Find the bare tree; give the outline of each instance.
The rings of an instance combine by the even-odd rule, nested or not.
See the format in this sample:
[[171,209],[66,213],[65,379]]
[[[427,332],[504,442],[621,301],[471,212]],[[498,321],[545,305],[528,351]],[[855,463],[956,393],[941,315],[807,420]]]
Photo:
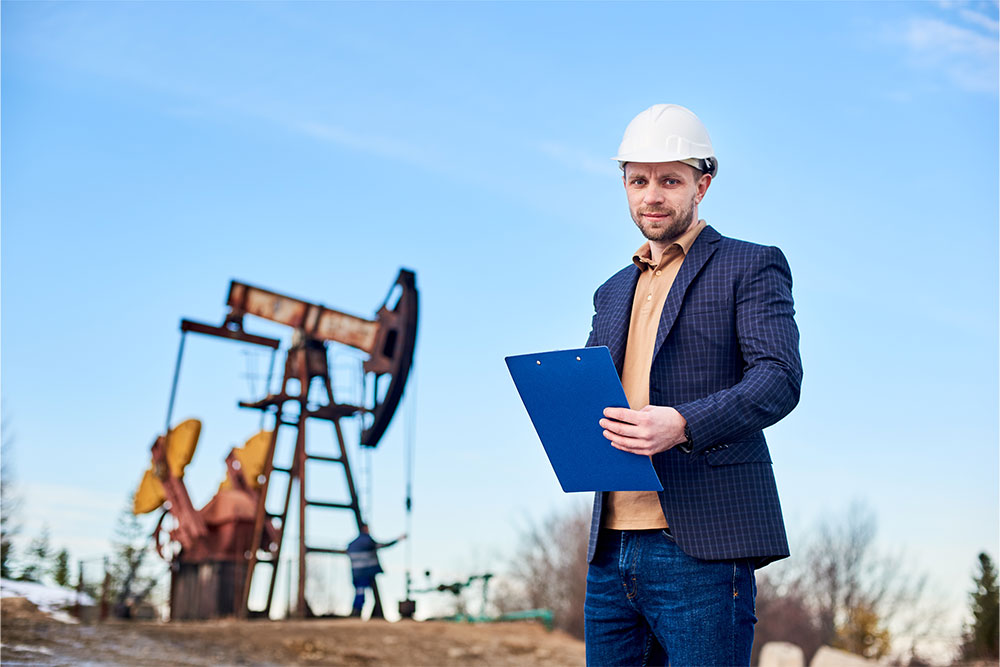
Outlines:
[[[755,655],[766,641],[791,641],[802,648],[807,662],[824,643],[872,658],[886,657],[893,648],[899,661],[916,664],[921,638],[936,636],[942,615],[940,604],[929,598],[926,575],[914,571],[901,556],[882,552],[875,545],[877,526],[873,512],[862,503],[853,503],[843,516],[821,520],[797,557],[758,573],[757,616]],[[586,553],[590,516],[588,508],[580,507],[564,515],[555,514],[523,531],[508,580],[499,584],[494,600],[501,612],[524,606],[553,609],[557,626],[582,638],[587,566]]]
[[935,634],[934,630],[940,623],[942,612],[939,604],[928,598],[926,574],[914,572],[901,555],[879,551],[876,547],[877,522],[871,509],[859,502],[854,502],[840,520],[826,519],[820,522],[815,538],[805,551],[803,576],[805,588],[811,592],[824,642],[870,658],[887,656],[894,638],[898,651],[906,641],[910,658],[914,656],[920,638]]
[[802,588],[802,582],[784,562],[771,566],[757,575],[756,613],[758,620],[755,630],[751,664],[757,665],[762,645],[772,641],[785,641],[796,645],[802,649],[807,664],[823,644],[817,617],[808,601],[809,596]]
[[880,551],[876,546],[877,525],[873,512],[862,503],[854,502],[842,516],[820,520],[798,555],[761,573],[758,585],[758,646],[768,639],[790,641],[802,647],[807,661],[820,645],[830,645],[870,658],[884,658],[894,651],[899,662],[914,662],[922,639],[937,636],[943,609],[928,595],[926,575],[913,571],[902,556]]
[[530,525],[522,534],[509,574],[509,580],[500,585],[493,599],[502,612],[525,607],[552,609],[555,626],[582,639],[584,626],[584,606],[588,565],[586,557],[590,523],[590,509],[580,506],[564,514],[553,514],[539,524]]

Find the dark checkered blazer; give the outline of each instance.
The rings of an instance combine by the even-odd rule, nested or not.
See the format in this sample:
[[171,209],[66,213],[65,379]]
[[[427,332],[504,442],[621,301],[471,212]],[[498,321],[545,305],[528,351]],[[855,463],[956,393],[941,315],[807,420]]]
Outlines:
[[[659,493],[662,508],[678,546],[691,556],[709,560],[752,558],[760,565],[788,556],[789,552],[769,454],[762,429],[780,420],[797,405],[802,372],[791,290],[791,273],[781,250],[724,237],[709,226],[702,231],[689,251],[665,300],[655,344],[649,387],[650,404],[675,407],[687,420],[694,446],[690,454],[675,447],[651,458],[665,491]],[[612,276],[594,294],[595,313],[587,346],[607,345],[621,375],[632,305],[639,269],[632,264]],[[596,493],[587,560],[592,559],[597,544],[604,494]]]

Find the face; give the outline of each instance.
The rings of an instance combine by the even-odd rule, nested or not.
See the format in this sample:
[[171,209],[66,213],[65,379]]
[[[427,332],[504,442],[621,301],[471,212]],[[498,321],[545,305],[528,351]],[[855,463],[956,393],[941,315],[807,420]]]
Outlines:
[[631,216],[645,237],[650,241],[662,243],[671,243],[687,231],[696,220],[697,205],[703,197],[712,178],[681,162],[659,163],[629,163],[625,164],[624,180]]

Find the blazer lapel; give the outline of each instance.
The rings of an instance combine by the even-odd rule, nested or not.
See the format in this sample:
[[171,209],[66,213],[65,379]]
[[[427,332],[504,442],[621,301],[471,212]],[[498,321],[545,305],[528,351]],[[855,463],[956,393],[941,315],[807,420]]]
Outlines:
[[666,298],[661,315],[652,358],[655,359],[664,341],[672,328],[684,299],[688,287],[717,248],[716,244],[722,236],[709,225],[701,232],[685,258]]
[[623,272],[621,279],[614,287],[614,294],[610,300],[611,306],[607,315],[609,324],[607,344],[618,373],[620,377],[623,369],[624,358],[635,288],[640,273],[638,268],[633,265],[631,271]]

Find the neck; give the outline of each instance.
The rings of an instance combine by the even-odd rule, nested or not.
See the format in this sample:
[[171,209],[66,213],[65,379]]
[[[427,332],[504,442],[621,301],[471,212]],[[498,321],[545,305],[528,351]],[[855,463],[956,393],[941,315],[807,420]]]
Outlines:
[[674,242],[672,241],[659,241],[649,240],[650,254],[650,258],[654,265],[659,263],[665,250]]

